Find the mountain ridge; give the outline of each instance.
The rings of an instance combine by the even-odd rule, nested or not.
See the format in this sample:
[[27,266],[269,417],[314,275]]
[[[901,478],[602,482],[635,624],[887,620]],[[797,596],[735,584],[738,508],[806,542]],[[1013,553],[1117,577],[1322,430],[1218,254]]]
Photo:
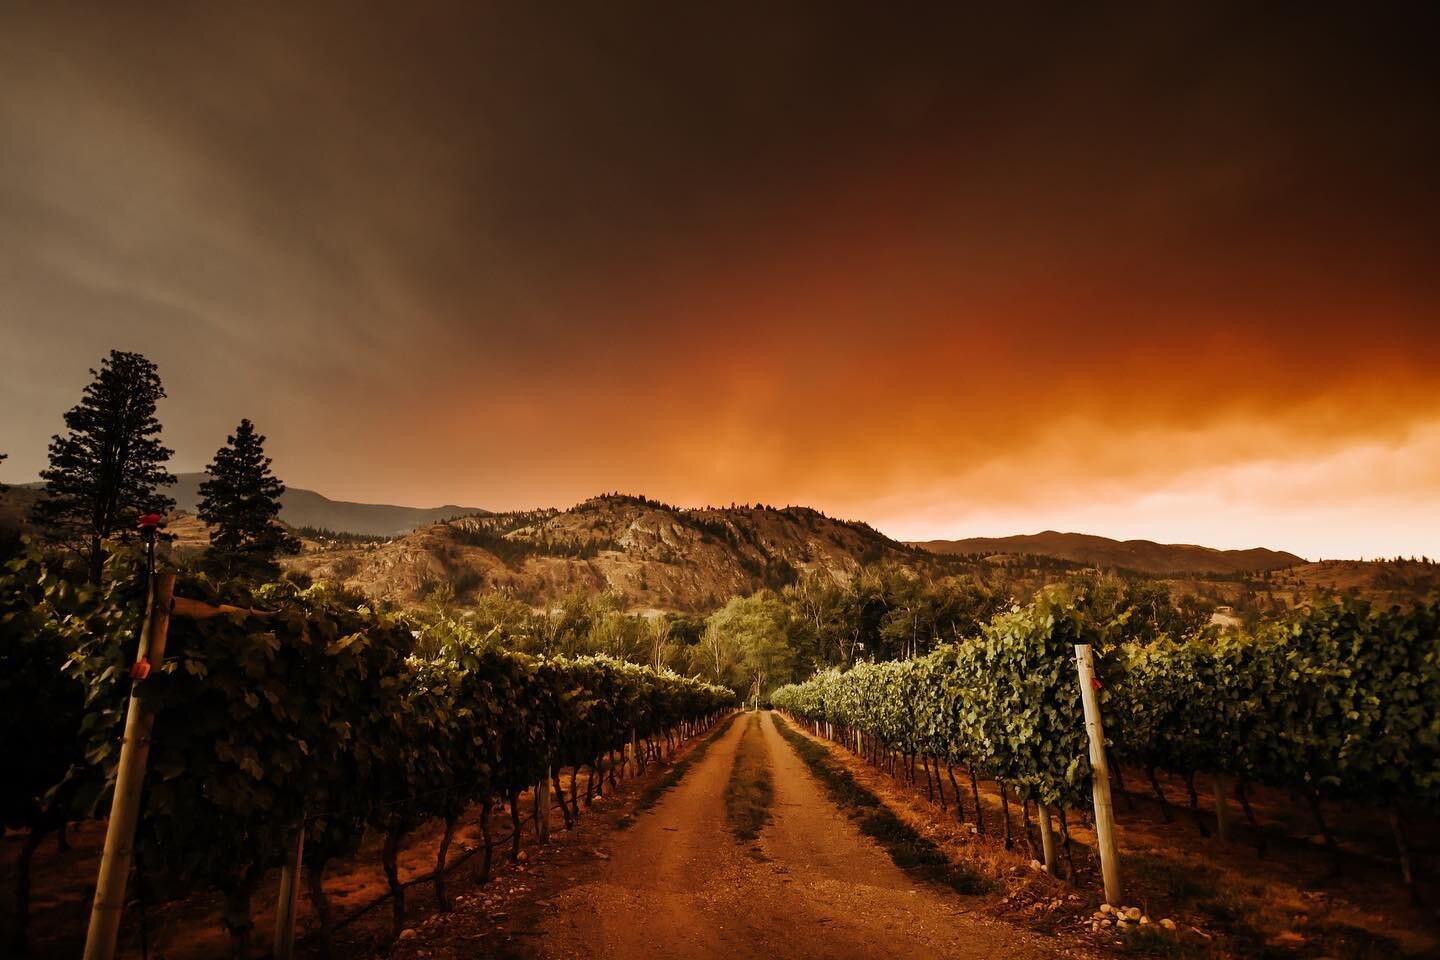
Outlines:
[[[335,500],[313,490],[289,486],[281,497],[281,520],[292,527],[307,527],[370,536],[400,536],[428,524],[467,515],[481,515],[490,512],[480,508],[449,504],[429,508]],[[199,486],[206,476],[202,471],[176,474],[176,483],[164,489],[165,494],[175,500],[177,510],[195,514],[200,500]],[[43,481],[16,485],[10,488],[28,500],[38,495],[44,488]]]
[[287,560],[287,567],[315,578],[337,580],[368,595],[416,605],[440,595],[463,606],[471,598],[490,591],[506,594],[536,607],[549,607],[575,591],[611,591],[635,608],[702,612],[733,595],[779,588],[819,572],[840,583],[879,563],[927,578],[968,577],[1001,589],[1033,589],[1075,568],[1107,568],[1132,574],[1183,578],[1225,578],[1306,565],[1300,556],[1272,550],[1237,551],[1060,533],[940,542],[941,551],[895,540],[863,522],[839,520],[808,507],[751,505],[681,508],[638,496],[607,494],[570,507],[468,516],[430,525],[385,543],[334,543]]
[[910,545],[935,553],[949,555],[1041,555],[1092,565],[1116,567],[1152,575],[1182,573],[1229,574],[1281,569],[1305,564],[1307,560],[1295,554],[1263,547],[1228,550],[1192,544],[1167,544],[1145,539],[1121,540],[1091,534],[1069,533],[1048,530],[1035,534],[943,540],[909,541]]

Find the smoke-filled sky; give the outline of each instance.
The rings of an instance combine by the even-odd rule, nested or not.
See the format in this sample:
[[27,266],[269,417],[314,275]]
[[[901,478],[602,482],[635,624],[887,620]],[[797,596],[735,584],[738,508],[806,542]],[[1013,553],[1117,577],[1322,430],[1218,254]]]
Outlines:
[[0,447],[4,480],[32,480],[93,366],[111,347],[141,351],[158,363],[170,396],[160,411],[178,470],[200,469],[241,416],[257,421],[283,480],[343,499],[503,508],[566,504],[616,488],[686,505],[735,502],[806,503],[906,538],[1000,535],[1051,528],[1228,547],[1273,546],[1317,558],[1440,551],[1440,83],[1426,6],[1285,4],[1006,5],[1009,14],[877,4],[110,4],[0,5]]

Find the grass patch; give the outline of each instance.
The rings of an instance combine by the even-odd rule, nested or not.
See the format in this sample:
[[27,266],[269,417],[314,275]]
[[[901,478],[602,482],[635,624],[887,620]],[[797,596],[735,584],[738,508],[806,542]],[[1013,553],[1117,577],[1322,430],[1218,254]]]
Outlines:
[[980,894],[993,892],[997,885],[987,876],[970,866],[953,862],[936,844],[921,835],[900,819],[872,792],[856,781],[850,771],[832,757],[827,749],[793,730],[779,714],[771,714],[777,729],[826,788],[832,800],[854,820],[864,834],[877,842],[898,866],[919,879],[943,884],[961,894]]
[[1217,960],[1222,957],[1231,956],[1212,943],[1203,941],[1191,936],[1179,936],[1156,925],[1146,925],[1119,935],[1124,943],[1123,951],[1145,957],[1162,958],[1169,960]]
[[1382,960],[1403,955],[1398,942],[1387,936],[1329,920],[1322,913],[1298,929],[1305,941],[1290,946],[1271,941],[1275,935],[1292,928],[1291,910],[1273,900],[1262,883],[1242,884],[1210,867],[1181,862],[1153,854],[1137,853],[1127,857],[1126,868],[1138,888],[1162,893],[1166,906],[1151,907],[1151,913],[1199,914],[1205,918],[1207,928],[1219,936],[1212,942],[1201,943],[1189,936],[1178,938],[1152,926],[1138,928],[1125,936],[1126,951],[1146,956],[1182,958],[1242,956],[1259,960],[1289,960],[1325,957],[1334,960]]
[[617,829],[626,829],[635,822],[633,815],[651,809],[663,795],[678,784],[693,765],[701,760],[710,747],[731,725],[734,718],[718,722],[714,729],[689,753],[671,766],[665,774],[647,787],[638,799],[631,816],[617,825]]
[[1127,951],[1147,956],[1187,958],[1225,956],[1232,952],[1259,960],[1276,960],[1281,957],[1294,958],[1294,952],[1274,948],[1268,944],[1264,928],[1271,925],[1262,903],[1226,881],[1216,869],[1181,863],[1150,854],[1138,853],[1127,857],[1126,866],[1138,888],[1159,893],[1167,903],[1166,908],[1146,905],[1150,911],[1201,913],[1209,922],[1207,926],[1221,936],[1213,943],[1199,943],[1189,937],[1178,938],[1163,931],[1147,927],[1128,932],[1125,938]]
[[758,713],[749,714],[737,751],[725,794],[725,805],[727,820],[738,841],[746,843],[756,840],[761,830],[771,819],[771,807],[773,803],[773,784],[768,754],[764,744]]
[[1328,957],[1333,957],[1339,960],[1384,960],[1403,955],[1396,940],[1363,929],[1340,923],[1321,923],[1312,927],[1312,935],[1316,937],[1319,951]]

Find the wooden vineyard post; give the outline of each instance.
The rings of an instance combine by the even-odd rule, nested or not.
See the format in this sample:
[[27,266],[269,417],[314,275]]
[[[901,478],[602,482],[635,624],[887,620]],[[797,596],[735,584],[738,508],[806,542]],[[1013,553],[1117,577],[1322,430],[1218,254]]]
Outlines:
[[1050,805],[1043,803],[1037,803],[1038,810],[1039,828],[1041,840],[1045,871],[1052,876],[1057,874],[1055,845],[1052,829],[1051,812]]
[[[133,843],[140,810],[140,799],[155,713],[132,688],[127,713],[115,785],[83,956],[84,960],[110,960],[114,957],[133,853]],[[163,661],[175,581],[174,573],[157,573],[152,577],[134,675],[136,688],[148,673]]]
[[1098,700],[1091,644],[1077,644],[1075,648],[1084,716],[1089,743],[1089,752],[1093,775],[1092,789],[1094,801],[1096,830],[1106,902],[1118,907],[1123,901],[1106,751]]
[[1217,820],[1217,835],[1221,841],[1230,841],[1230,829],[1229,810],[1226,792],[1226,780],[1222,774],[1215,774],[1212,778]]
[[1410,893],[1412,903],[1418,906],[1422,903],[1414,878],[1404,830],[1399,811],[1393,801],[1387,805],[1388,817],[1396,847],[1400,865],[1402,877]]
[[304,839],[304,825],[297,829],[293,848],[281,870],[278,905],[276,915],[273,948],[273,960],[294,960],[296,908],[300,886]]
[[551,802],[550,790],[551,786],[552,768],[547,767],[544,777],[536,787],[538,798],[536,814],[538,819],[538,835],[540,844],[547,844],[550,838],[549,833],[550,824]]

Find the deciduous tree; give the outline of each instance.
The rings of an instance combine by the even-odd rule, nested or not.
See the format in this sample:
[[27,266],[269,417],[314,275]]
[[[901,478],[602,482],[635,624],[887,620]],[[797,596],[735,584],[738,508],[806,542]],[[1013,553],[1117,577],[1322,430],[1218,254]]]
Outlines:
[[786,629],[789,613],[782,602],[772,594],[763,593],[747,597],[735,597],[709,618],[704,645],[713,656],[717,677],[727,671],[749,689],[749,698],[758,698],[771,684],[789,680],[795,657]]

